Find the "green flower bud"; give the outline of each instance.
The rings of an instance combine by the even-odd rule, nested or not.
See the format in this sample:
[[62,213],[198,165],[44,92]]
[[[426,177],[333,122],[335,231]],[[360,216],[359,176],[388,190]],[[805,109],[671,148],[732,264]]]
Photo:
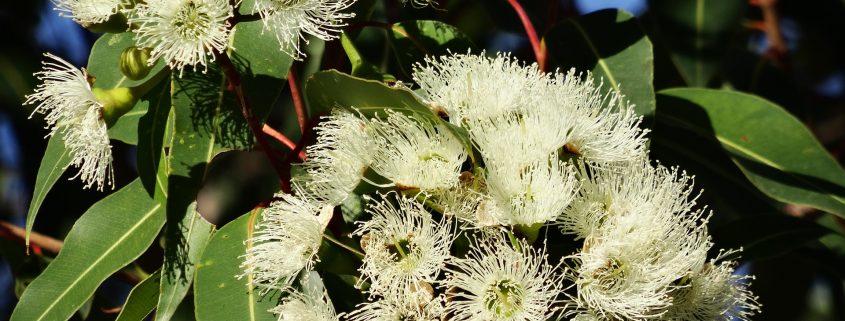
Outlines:
[[137,102],[138,98],[132,88],[122,87],[118,88],[110,89],[93,88],[92,91],[100,104],[102,104],[102,116],[108,127],[110,127],[123,115],[133,108]]
[[140,80],[147,76],[154,66],[147,65],[150,58],[151,48],[140,48],[132,46],[125,49],[122,51],[120,59],[120,71],[128,78],[134,80]]

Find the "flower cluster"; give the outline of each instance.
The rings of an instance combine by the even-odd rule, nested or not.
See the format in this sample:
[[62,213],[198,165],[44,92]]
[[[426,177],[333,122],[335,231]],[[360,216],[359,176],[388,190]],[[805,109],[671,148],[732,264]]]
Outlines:
[[[603,89],[588,74],[568,73],[541,74],[535,65],[524,65],[504,54],[493,57],[466,54],[431,59],[416,68],[414,76],[431,111],[391,109],[369,114],[356,110],[335,110],[317,129],[317,144],[310,146],[293,194],[281,194],[265,213],[242,266],[259,287],[291,293],[274,311],[282,321],[309,312],[319,320],[502,320],[537,321],[558,318],[590,320],[746,320],[761,309],[748,288],[748,276],[735,275],[736,263],[725,259],[731,250],[708,260],[707,253],[713,247],[706,225],[710,212],[697,206],[690,175],[649,162],[640,118],[620,93]],[[360,194],[369,203],[351,236],[359,240],[361,261],[357,286],[367,298],[353,310],[337,314],[325,307],[332,292],[307,290],[319,275],[312,271],[333,208]],[[578,249],[572,253],[549,253],[547,246],[552,233],[573,241]]]

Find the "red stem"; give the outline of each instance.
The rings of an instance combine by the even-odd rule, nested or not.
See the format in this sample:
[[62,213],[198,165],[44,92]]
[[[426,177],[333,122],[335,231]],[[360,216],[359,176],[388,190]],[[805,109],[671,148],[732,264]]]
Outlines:
[[218,52],[216,55],[216,60],[223,71],[228,81],[229,90],[232,90],[236,95],[241,108],[242,114],[247,121],[252,132],[264,153],[268,158],[279,176],[281,186],[283,191],[287,193],[291,192],[289,173],[286,166],[278,159],[271,148],[269,143],[262,134],[262,129],[258,121],[254,116],[248,100],[243,91],[240,75],[236,69],[227,54]]
[[[287,77],[290,89],[295,110],[297,115],[297,119],[300,127],[301,133],[304,133],[306,129],[307,118],[303,102],[298,85],[298,83],[295,69],[292,65],[288,73]],[[292,149],[295,147],[291,147]]]
[[[273,128],[266,124],[263,124],[262,131],[266,134],[272,137],[292,150],[295,150],[297,146],[292,140],[280,132],[279,132]],[[298,157],[301,161],[305,161],[306,156],[303,150],[298,153]]]
[[533,50],[540,69],[541,71],[545,71],[546,59],[545,46],[540,42],[535,29],[523,7],[519,3],[517,0],[508,0],[509,3],[517,13],[525,29]]

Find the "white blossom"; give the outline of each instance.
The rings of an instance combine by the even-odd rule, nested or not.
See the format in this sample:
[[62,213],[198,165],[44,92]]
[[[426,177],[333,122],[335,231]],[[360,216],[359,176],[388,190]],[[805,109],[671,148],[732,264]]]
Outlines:
[[282,200],[274,202],[264,210],[261,222],[257,226],[252,238],[248,240],[249,246],[241,267],[244,271],[244,276],[250,276],[255,284],[267,289],[285,289],[303,269],[309,270],[317,259],[317,253],[322,241],[322,235],[332,214],[332,206],[304,198],[299,190],[296,195],[281,193],[275,195]]
[[325,41],[336,39],[346,24],[345,20],[354,17],[354,13],[344,11],[352,5],[356,0],[255,0],[253,11],[261,16],[265,30],[273,31],[282,51],[296,59],[300,59],[304,54],[301,50],[299,44],[300,39],[307,42],[305,35],[310,35]]
[[486,241],[477,242],[464,259],[454,259],[445,282],[451,296],[447,301],[446,310],[452,316],[451,320],[472,321],[502,320],[515,321],[538,321],[550,319],[557,309],[558,297],[562,290],[562,275],[556,273],[557,267],[547,264],[545,251],[534,250],[527,242],[516,241],[516,249],[497,237]]
[[372,155],[373,159],[371,167],[378,174],[392,181],[392,184],[401,189],[419,189],[425,191],[452,187],[458,184],[461,167],[467,156],[463,143],[444,124],[436,123],[432,120],[415,118],[396,112],[388,111],[387,117],[371,119],[370,125],[373,130],[373,137],[376,148]]
[[366,129],[367,123],[350,112],[335,109],[331,116],[327,117],[315,130],[317,134],[317,142],[306,149],[307,160],[301,165],[307,174],[295,177],[294,181],[299,183],[305,188],[305,192],[312,197],[323,200],[333,205],[341,204],[352,192],[360,182],[372,159],[373,148]]
[[523,225],[528,226],[550,222],[555,222],[567,207],[574,197],[577,190],[578,182],[574,175],[572,167],[559,160],[556,155],[552,155],[540,161],[536,161],[525,165],[508,162],[501,163],[493,162],[487,164],[487,172],[486,179],[488,192],[492,199],[495,207],[490,214],[495,220],[503,225]]
[[681,286],[671,294],[674,300],[672,306],[662,320],[681,321],[699,321],[722,320],[726,321],[737,320],[749,321],[753,315],[759,313],[761,309],[756,297],[747,289],[754,276],[736,275],[735,270],[736,263],[732,261],[725,261],[719,262],[724,255],[732,253],[734,251],[722,251],[719,256],[702,266],[700,270],[679,282]]
[[359,305],[356,310],[345,316],[345,319],[351,321],[438,321],[442,320],[444,310],[442,301],[442,297],[429,298],[421,301],[420,297],[413,293],[405,293],[407,294],[390,296],[371,302],[366,302]]
[[60,11],[60,15],[71,18],[82,26],[104,22],[119,11],[122,6],[123,0],[52,0],[56,6],[56,10]]
[[207,68],[207,59],[213,61],[215,52],[224,54],[228,46],[230,31],[228,19],[233,16],[233,10],[228,0],[149,0],[144,3],[137,4],[129,19],[130,24],[137,24],[135,39],[138,46],[152,48],[148,64],[153,65],[160,57],[173,69],[178,69],[181,74],[185,66],[193,66],[195,71],[198,64]]
[[583,77],[572,69],[566,74],[556,74],[545,99],[552,100],[559,111],[573,118],[573,128],[567,128],[569,135],[563,145],[566,152],[573,155],[580,156],[589,161],[601,164],[629,161],[642,157],[645,152],[645,135],[649,131],[638,128],[642,117],[636,114],[633,107],[618,90],[609,90],[603,94],[602,84],[596,85],[590,73]]
[[301,290],[290,291],[278,306],[274,307],[271,311],[278,316],[278,321],[337,321],[339,318],[325,289],[318,273],[312,271],[305,277]]
[[34,93],[27,96],[24,104],[37,104],[30,117],[36,113],[44,114],[46,123],[51,135],[58,133],[62,136],[65,148],[71,156],[70,164],[80,170],[73,178],[80,177],[86,188],[96,185],[98,190],[102,190],[104,185],[113,185],[112,153],[106,123],[101,115],[103,106],[96,98],[89,83],[86,71],[78,69],[66,61],[54,55],[46,53],[46,57],[53,61],[43,61],[43,70],[34,75],[43,82],[37,86]]
[[438,220],[433,219],[430,213],[419,203],[412,198],[405,197],[393,192],[383,195],[383,200],[372,203],[368,210],[372,217],[369,221],[359,222],[360,226],[354,233],[362,236],[362,247],[365,253],[360,271],[362,276],[361,282],[369,281],[371,293],[384,296],[399,295],[411,288],[420,286],[424,283],[431,284],[435,283],[438,274],[450,256],[450,247],[454,239],[453,226],[447,221],[445,216]]
[[650,219],[670,219],[675,215],[683,216],[693,208],[698,195],[693,195],[692,177],[683,172],[661,166],[652,166],[645,157],[622,166],[611,168],[601,168],[592,163],[582,162],[578,164],[582,181],[578,196],[561,217],[561,226],[565,232],[575,234],[578,239],[597,234],[605,222],[616,220],[643,220],[648,223]]
[[694,212],[687,215],[659,212],[660,215],[629,217],[631,219],[608,218],[599,233],[589,236],[585,241],[582,251],[574,256],[574,273],[570,276],[577,287],[577,303],[579,308],[592,310],[595,314],[603,319],[641,320],[659,317],[672,305],[671,293],[678,288],[676,281],[689,276],[705,261],[707,252],[712,245],[701,212]]

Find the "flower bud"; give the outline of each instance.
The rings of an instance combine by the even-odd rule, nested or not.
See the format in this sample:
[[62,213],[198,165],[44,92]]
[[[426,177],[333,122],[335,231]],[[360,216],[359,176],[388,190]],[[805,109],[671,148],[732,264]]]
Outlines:
[[133,46],[125,49],[122,51],[120,59],[120,69],[123,75],[132,80],[140,80],[147,76],[153,67],[148,64],[150,58],[151,48],[140,48]]
[[124,114],[133,108],[138,99],[131,88],[123,87],[111,89],[92,88],[92,91],[100,104],[102,104],[102,117],[109,128]]

